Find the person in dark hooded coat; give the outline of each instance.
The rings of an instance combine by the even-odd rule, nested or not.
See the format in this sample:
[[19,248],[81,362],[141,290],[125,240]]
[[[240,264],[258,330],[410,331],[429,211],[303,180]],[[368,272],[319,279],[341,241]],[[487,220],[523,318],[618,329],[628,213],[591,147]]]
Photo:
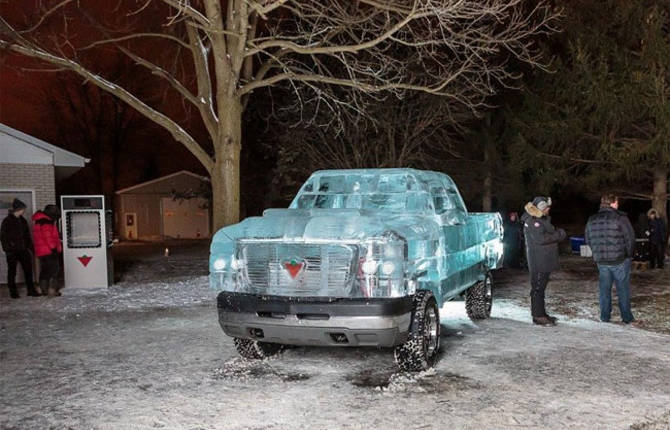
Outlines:
[[523,228],[526,246],[526,253],[530,276],[531,289],[530,293],[531,299],[531,312],[534,324],[543,325],[555,325],[556,318],[546,314],[545,303],[545,292],[551,273],[559,268],[558,255],[559,257],[558,243],[567,238],[564,229],[558,229],[552,225],[549,214],[552,202],[550,197],[536,197],[533,201],[526,204],[525,213],[522,217]]
[[511,212],[508,217],[504,225],[504,233],[503,237],[504,251],[504,267],[509,268],[521,268],[521,251],[523,242],[521,225],[516,212]]
[[2,248],[6,255],[8,271],[8,277],[7,282],[11,298],[20,298],[16,284],[16,275],[17,265],[20,264],[22,268],[28,296],[38,296],[41,294],[34,288],[32,265],[33,255],[32,257],[33,245],[28,223],[22,215],[25,213],[26,205],[18,199],[14,199],[11,210],[0,226],[0,241]]
[[649,227],[650,257],[650,268],[656,268],[663,269],[665,256],[665,247],[667,236],[665,225],[662,218],[658,214],[656,210],[652,208],[648,211],[647,215],[649,219]]

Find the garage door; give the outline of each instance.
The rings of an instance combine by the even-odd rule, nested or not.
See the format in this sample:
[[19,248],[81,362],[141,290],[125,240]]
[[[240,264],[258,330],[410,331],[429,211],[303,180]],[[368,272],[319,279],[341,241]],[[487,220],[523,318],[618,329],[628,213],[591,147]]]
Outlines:
[[197,198],[185,200],[174,200],[171,198],[162,198],[163,233],[164,237],[175,238],[192,239],[209,237],[209,211],[206,200]]

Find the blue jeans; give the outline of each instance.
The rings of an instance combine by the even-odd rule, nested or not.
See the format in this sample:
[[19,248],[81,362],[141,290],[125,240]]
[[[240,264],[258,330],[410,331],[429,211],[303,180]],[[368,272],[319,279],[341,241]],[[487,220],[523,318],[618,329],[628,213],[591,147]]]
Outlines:
[[606,322],[610,320],[611,310],[612,283],[616,285],[619,306],[621,317],[624,323],[631,323],[634,319],[631,310],[630,275],[631,263],[631,259],[626,259],[624,262],[617,265],[608,265],[598,264],[599,274],[599,288],[600,320]]

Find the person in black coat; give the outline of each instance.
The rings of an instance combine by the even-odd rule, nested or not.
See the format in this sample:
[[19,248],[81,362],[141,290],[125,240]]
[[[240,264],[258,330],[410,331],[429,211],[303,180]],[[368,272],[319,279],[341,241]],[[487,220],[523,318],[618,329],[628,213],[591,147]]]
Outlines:
[[35,289],[33,281],[32,262],[33,258],[32,255],[33,245],[28,223],[23,215],[27,206],[18,199],[14,199],[11,210],[0,226],[0,241],[2,248],[6,255],[8,270],[8,278],[7,282],[10,292],[11,298],[19,298],[16,282],[16,274],[17,264],[21,264],[27,289],[28,296],[37,296],[41,295]]
[[558,229],[552,225],[549,214],[552,202],[550,197],[536,197],[533,201],[526,204],[525,213],[522,217],[523,228],[526,245],[526,253],[530,274],[531,292],[531,312],[534,324],[543,325],[555,325],[556,318],[546,314],[545,303],[545,292],[551,272],[559,268],[558,253],[558,243],[567,238],[564,229]]
[[604,194],[601,198],[601,206],[598,212],[590,217],[587,223],[585,233],[586,244],[590,246],[594,260],[597,264],[599,272],[599,290],[600,320],[609,323],[611,314],[611,297],[612,283],[616,284],[620,312],[623,322],[627,324],[632,323],[634,319],[631,309],[630,279],[631,259],[634,255],[635,243],[635,232],[626,214],[618,210],[619,204],[618,196],[611,194]]
[[511,212],[508,217],[504,226],[503,245],[504,243],[504,267],[509,268],[521,268],[521,263],[522,233],[521,225],[516,212]]
[[658,215],[655,209],[650,209],[647,214],[649,219],[649,228],[648,232],[650,245],[650,268],[655,268],[657,267],[661,269],[664,267],[666,237],[666,230],[664,222]]

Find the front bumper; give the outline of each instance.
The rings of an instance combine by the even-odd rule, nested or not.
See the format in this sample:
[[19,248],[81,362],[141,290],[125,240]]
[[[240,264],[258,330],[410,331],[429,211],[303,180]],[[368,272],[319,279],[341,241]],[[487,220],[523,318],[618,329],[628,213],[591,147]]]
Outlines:
[[367,299],[266,296],[226,292],[221,292],[218,297],[219,322],[226,335],[233,337],[251,339],[274,343],[299,345],[346,346],[367,346],[390,347],[404,342],[408,335],[413,304],[412,297]]

